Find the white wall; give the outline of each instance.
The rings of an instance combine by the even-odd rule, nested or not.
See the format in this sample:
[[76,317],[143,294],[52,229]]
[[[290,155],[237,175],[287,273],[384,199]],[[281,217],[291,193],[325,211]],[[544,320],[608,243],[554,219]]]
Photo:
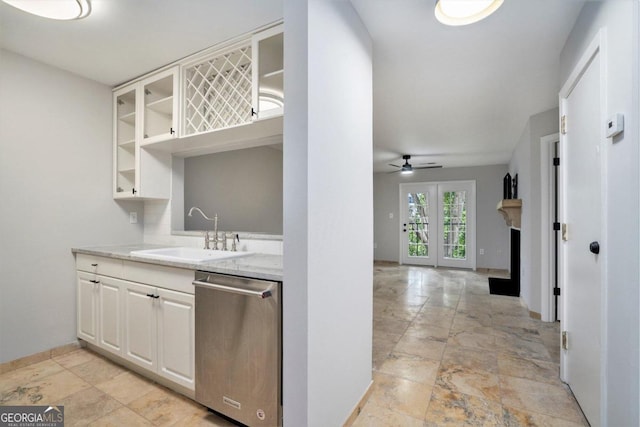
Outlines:
[[546,248],[542,249],[542,233],[551,233],[551,230],[542,230],[540,217],[541,195],[542,197],[540,170],[541,137],[558,132],[558,107],[550,110],[531,116],[524,129],[509,165],[509,173],[513,176],[518,173],[518,198],[523,200],[521,224],[521,296],[531,311],[542,313],[542,301],[541,290],[542,286],[549,286],[548,280],[541,278],[541,258],[548,257]]
[[[285,0],[285,66],[287,73],[285,92],[287,96],[284,139],[284,243],[284,418],[286,426],[339,426],[344,422],[371,382],[373,205],[372,200],[372,72],[371,41],[362,23],[349,2]],[[351,166],[355,158],[360,166],[354,170]]]
[[129,224],[129,211],[136,211],[142,219],[142,205],[134,203],[116,203],[112,198],[112,101],[110,88],[1,49],[0,58],[0,237],[0,362],[5,362],[75,341],[76,322],[75,267],[71,247],[104,244],[136,243],[142,241],[142,224]]
[[605,211],[605,231],[603,250],[606,254],[606,301],[602,302],[606,321],[603,340],[604,352],[604,392],[603,425],[616,426],[638,426],[640,422],[638,402],[640,398],[639,382],[640,378],[638,329],[640,324],[639,311],[639,234],[638,212],[640,208],[638,160],[639,156],[638,118],[640,114],[638,106],[638,2],[630,0],[586,3],[561,53],[561,83],[565,82],[586,48],[601,28],[605,28],[607,40],[604,60],[607,68],[606,109],[607,116],[619,112],[625,115],[625,133],[607,146],[606,193],[608,198]]
[[[426,182],[461,180],[476,180],[476,252],[477,268],[509,269],[509,229],[500,213],[495,209],[503,194],[502,180],[507,171],[507,165],[495,165],[478,167],[431,169],[417,170],[410,176],[400,174],[374,173],[374,240],[377,245],[373,255],[376,260],[399,261],[400,240],[399,183]],[[484,256],[479,254],[480,247],[485,250]],[[389,218],[389,214],[393,214],[393,218]]]

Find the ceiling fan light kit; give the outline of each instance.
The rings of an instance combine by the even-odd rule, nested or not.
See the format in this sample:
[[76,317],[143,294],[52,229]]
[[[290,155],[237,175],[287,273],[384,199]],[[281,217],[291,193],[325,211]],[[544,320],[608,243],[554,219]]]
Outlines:
[[408,160],[409,160],[411,156],[409,155],[403,155],[403,160],[404,158],[405,162],[402,166],[401,170],[401,174],[412,174],[413,172],[413,168],[411,164],[409,164]]
[[434,13],[437,20],[443,24],[453,26],[460,26],[474,23],[486,18],[497,10],[502,4],[504,0],[436,0]]
[[27,13],[46,18],[57,20],[72,20],[84,18],[90,14],[91,10],[91,6],[88,0],[0,0],[8,4]]
[[413,167],[409,162],[411,155],[403,155],[402,158],[405,162],[401,166],[394,164],[390,164],[388,165],[397,168],[400,170],[390,172],[393,173],[399,172],[404,175],[408,175],[413,173],[414,169],[431,169],[442,168],[442,165],[438,165],[434,162],[430,162],[420,165],[422,166]]

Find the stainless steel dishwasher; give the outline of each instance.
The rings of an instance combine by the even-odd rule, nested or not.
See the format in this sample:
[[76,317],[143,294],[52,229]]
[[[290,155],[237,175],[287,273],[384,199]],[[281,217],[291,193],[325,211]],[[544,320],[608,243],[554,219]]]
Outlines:
[[263,426],[274,427],[282,425],[281,370],[281,283],[197,271],[194,280],[195,290],[195,395],[197,401],[211,409],[248,426]]

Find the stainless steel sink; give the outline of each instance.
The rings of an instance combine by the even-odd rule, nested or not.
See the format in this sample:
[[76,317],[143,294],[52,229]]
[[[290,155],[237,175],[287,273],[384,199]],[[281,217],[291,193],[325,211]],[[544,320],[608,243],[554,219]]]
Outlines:
[[145,258],[172,261],[195,263],[203,263],[211,261],[228,259],[252,255],[252,252],[215,251],[215,250],[202,249],[189,247],[169,247],[165,248],[131,251],[129,255]]

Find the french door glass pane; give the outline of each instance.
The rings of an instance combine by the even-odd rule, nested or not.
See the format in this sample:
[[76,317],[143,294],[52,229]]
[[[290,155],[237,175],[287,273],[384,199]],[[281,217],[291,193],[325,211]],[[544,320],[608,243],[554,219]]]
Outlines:
[[466,227],[467,223],[466,210],[466,191],[451,191],[443,193],[443,209],[442,213],[443,217],[444,257],[451,259],[466,259]]
[[409,222],[407,225],[407,232],[409,233],[408,244],[408,252],[409,256],[420,257],[427,257],[429,253],[429,218],[428,193],[408,193],[408,204]]

